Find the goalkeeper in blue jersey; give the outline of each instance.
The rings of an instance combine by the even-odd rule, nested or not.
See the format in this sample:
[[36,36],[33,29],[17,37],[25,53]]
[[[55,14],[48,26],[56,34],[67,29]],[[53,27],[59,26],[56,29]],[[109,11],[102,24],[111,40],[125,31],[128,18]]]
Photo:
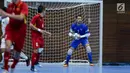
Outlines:
[[70,29],[69,36],[74,38],[73,41],[72,41],[70,46],[72,47],[70,48],[69,49],[67,53],[66,61],[64,65],[64,67],[68,67],[69,61],[71,57],[73,50],[75,50],[78,46],[80,43],[85,47],[86,51],[90,64],[90,66],[93,66],[94,65],[92,61],[92,55],[91,48],[89,44],[88,38],[90,35],[90,33],[88,27],[85,23],[82,22],[82,17],[81,16],[77,16],[76,18],[76,22],[71,25]]

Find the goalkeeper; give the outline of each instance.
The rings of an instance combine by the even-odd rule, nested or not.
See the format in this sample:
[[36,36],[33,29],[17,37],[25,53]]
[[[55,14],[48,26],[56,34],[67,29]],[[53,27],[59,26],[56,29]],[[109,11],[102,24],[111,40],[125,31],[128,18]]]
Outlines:
[[68,50],[65,65],[64,63],[64,67],[68,67],[69,63],[68,63],[71,57],[73,50],[75,50],[81,42],[82,46],[83,45],[86,50],[87,55],[90,63],[90,67],[91,66],[95,65],[92,63],[92,53],[91,48],[89,44],[88,38],[90,35],[90,33],[88,27],[85,23],[82,22],[82,17],[80,15],[76,17],[76,22],[73,23],[70,28],[69,36],[74,38],[74,39],[71,44],[70,46],[72,47]]

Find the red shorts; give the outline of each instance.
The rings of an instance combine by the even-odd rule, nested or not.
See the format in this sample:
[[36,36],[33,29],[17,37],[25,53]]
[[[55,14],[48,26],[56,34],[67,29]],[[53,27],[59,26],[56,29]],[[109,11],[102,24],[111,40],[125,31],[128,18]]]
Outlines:
[[33,49],[43,48],[44,46],[44,38],[42,37],[32,37],[32,41]]
[[22,27],[21,25],[21,28],[16,30],[17,29],[13,29],[8,26],[6,28],[5,39],[8,40],[9,40],[14,43],[14,49],[19,52],[21,52],[21,51],[23,48],[26,35],[26,26],[24,23]]

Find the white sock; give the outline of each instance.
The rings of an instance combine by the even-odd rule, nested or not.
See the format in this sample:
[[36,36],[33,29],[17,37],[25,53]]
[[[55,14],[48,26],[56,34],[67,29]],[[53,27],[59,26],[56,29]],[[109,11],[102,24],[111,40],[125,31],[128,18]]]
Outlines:
[[29,58],[22,52],[20,53],[20,57],[26,60]]

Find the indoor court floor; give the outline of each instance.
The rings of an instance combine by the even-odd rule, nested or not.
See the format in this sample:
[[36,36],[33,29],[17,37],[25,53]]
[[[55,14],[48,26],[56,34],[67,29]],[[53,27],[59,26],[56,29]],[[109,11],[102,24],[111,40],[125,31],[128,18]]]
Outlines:
[[[68,67],[63,67],[62,64],[41,64],[44,66],[41,68],[36,67],[38,71],[36,72],[34,72],[30,71],[30,67],[26,67],[26,65],[22,64],[18,64],[14,72],[15,73],[130,73],[130,66],[101,66],[103,67],[95,66],[89,66],[83,65],[85,66],[81,65],[82,66],[78,65],[71,65]],[[2,71],[4,70],[0,69],[0,73],[2,73]]]

